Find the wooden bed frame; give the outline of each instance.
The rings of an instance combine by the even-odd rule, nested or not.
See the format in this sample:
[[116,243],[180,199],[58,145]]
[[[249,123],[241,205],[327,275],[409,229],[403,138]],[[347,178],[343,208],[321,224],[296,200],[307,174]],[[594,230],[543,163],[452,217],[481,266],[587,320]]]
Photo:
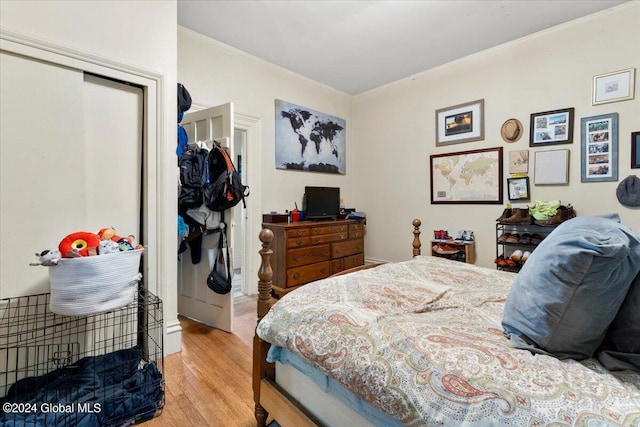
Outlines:
[[[258,427],[265,427],[269,416],[283,426],[309,427],[322,425],[319,421],[275,382],[275,364],[267,362],[267,353],[271,344],[262,340],[255,334],[253,344],[253,387],[255,406],[255,416]],[[258,234],[262,245],[260,252],[261,263],[258,275],[258,288],[257,313],[258,323],[265,316],[277,300],[272,295],[272,283],[273,271],[271,265],[271,257],[273,252],[270,246],[274,236],[272,230],[264,229]],[[414,257],[421,254],[420,229],[421,223],[420,219],[414,219],[412,223],[414,228],[413,232],[412,253]],[[335,274],[337,275],[346,274],[351,272],[374,267],[379,264],[367,264]]]

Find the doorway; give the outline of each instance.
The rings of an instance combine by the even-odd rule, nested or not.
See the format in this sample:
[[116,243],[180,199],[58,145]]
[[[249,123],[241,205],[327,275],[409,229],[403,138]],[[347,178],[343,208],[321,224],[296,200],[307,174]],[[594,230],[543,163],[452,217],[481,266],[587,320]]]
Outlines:
[[[245,247],[244,243],[246,232],[247,213],[243,203],[239,203],[234,208],[232,228],[233,247],[232,262],[234,271],[232,289],[234,298],[242,296],[246,294],[246,287],[244,283],[245,274],[244,274],[244,257]],[[247,131],[236,128],[234,130],[234,148],[233,150],[235,158],[233,160],[242,182],[246,184],[246,153]]]

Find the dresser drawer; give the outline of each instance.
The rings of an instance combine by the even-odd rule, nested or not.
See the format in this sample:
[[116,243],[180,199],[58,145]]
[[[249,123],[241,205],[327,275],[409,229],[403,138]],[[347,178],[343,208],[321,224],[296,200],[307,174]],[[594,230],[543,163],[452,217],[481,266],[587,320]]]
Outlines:
[[329,244],[325,245],[315,246],[289,250],[286,255],[288,268],[300,266],[330,260],[331,256],[331,249]]
[[331,274],[331,261],[327,261],[294,268],[287,269],[287,278],[286,287],[296,286],[327,277]]
[[303,247],[309,245],[311,241],[309,236],[305,236],[303,237],[298,237],[287,239],[287,241],[286,245],[288,249],[295,248]]
[[354,255],[345,257],[343,260],[343,267],[345,270],[359,266],[364,265],[364,253]]
[[310,236],[310,229],[308,228],[295,228],[297,229],[287,230],[285,234],[286,235],[286,239],[288,240],[293,238],[306,237]]
[[365,229],[365,224],[361,223],[356,223],[358,224],[350,224],[349,227],[349,231],[364,231]]
[[352,239],[365,237],[364,236],[365,233],[364,230],[355,230],[351,231],[350,229],[349,234],[349,238]]
[[364,265],[364,254],[360,253],[355,255],[348,256],[341,258],[335,259],[331,261],[331,274],[335,274],[345,270]]
[[329,234],[319,235],[315,235],[311,236],[311,243],[315,245],[315,244],[319,244],[333,242],[338,241],[347,240],[349,236],[347,231]]
[[342,224],[340,225],[331,225],[315,227],[314,226],[311,230],[312,237],[313,236],[328,234],[341,233],[345,233],[349,231],[349,224]]
[[339,242],[331,244],[331,258],[338,258],[356,254],[364,252],[364,239],[357,239],[343,242]]
[[363,224],[350,224],[349,227],[349,238],[353,239],[354,238],[360,238],[364,237],[365,231],[365,225]]

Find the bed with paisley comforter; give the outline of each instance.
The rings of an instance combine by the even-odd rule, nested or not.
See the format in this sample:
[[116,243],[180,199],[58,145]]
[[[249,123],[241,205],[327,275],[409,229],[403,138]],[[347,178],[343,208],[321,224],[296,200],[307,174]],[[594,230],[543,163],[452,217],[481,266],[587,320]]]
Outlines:
[[[258,424],[266,424],[268,412],[282,425],[316,425],[503,426],[640,426],[640,372],[631,365],[615,365],[615,369],[608,369],[595,356],[571,358],[549,352],[550,347],[531,341],[529,335],[508,333],[526,329],[504,313],[514,308],[506,306],[519,275],[430,256],[417,256],[409,261],[385,264],[308,284],[284,296],[267,311],[263,293],[269,282],[270,266],[261,267],[262,309],[254,343],[254,358],[268,358],[267,362],[254,362],[254,388]],[[279,370],[285,367],[291,372],[305,372],[300,378],[278,380]],[[612,317],[616,317],[633,283],[640,288],[640,278],[628,285]],[[306,383],[302,378],[311,378],[310,385],[302,391],[296,391],[296,385]],[[599,267],[612,270],[611,264]],[[325,401],[323,395],[334,395]]]

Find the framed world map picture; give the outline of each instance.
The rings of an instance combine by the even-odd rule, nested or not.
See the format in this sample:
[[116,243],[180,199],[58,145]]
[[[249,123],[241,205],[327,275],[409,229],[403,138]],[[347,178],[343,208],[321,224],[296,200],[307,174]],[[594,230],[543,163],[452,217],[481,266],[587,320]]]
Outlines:
[[430,155],[431,204],[503,204],[503,152],[502,147],[492,148],[434,155]]
[[287,102],[275,99],[275,147],[276,169],[298,170],[342,174],[346,174],[346,161],[345,157],[346,147],[346,124],[344,119],[333,116]]

